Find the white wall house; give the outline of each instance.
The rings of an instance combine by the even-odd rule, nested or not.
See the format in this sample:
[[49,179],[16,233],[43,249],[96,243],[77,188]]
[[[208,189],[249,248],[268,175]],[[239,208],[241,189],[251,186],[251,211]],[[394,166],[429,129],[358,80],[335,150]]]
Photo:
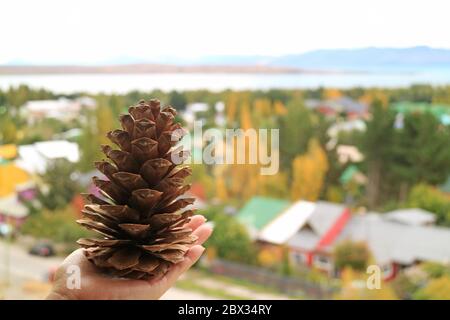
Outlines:
[[55,100],[37,100],[29,101],[22,106],[21,110],[29,123],[34,123],[45,118],[52,118],[64,121],[70,121],[78,117],[83,108],[92,109],[96,108],[96,101],[89,97],[79,97],[81,98],[73,99],[62,98]]

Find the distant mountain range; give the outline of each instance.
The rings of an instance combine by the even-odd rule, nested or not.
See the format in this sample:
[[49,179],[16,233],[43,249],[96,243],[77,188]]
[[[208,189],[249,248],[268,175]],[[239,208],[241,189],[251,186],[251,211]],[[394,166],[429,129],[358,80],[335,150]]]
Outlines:
[[329,72],[342,71],[347,72],[400,71],[414,71],[433,68],[450,68],[450,49],[440,49],[423,46],[407,48],[381,48],[373,47],[357,49],[328,49],[312,51],[306,53],[285,55],[276,57],[270,56],[207,56],[193,59],[189,58],[165,57],[149,60],[141,58],[123,57],[102,63],[86,66],[38,66],[22,61],[0,66],[0,74],[11,73],[53,73],[70,72],[83,73],[88,72],[115,73],[190,72],[226,72],[237,73],[241,72],[254,73],[282,73],[305,72]]
[[388,69],[393,68],[424,68],[446,66],[450,66],[450,49],[439,49],[422,46],[417,47],[405,48],[373,48],[351,49],[319,50],[309,52],[297,55],[288,55],[276,58],[268,62],[272,65],[281,66],[287,66],[301,68],[339,69],[352,70],[356,69],[363,70],[378,68]]

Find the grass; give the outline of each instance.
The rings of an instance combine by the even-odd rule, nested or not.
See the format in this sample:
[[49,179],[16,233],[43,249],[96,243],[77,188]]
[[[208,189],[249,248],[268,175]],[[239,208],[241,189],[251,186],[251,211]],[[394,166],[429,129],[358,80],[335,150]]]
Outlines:
[[206,270],[202,270],[203,275],[214,279],[215,280],[228,284],[232,285],[241,286],[256,292],[263,293],[278,294],[278,295],[282,294],[275,289],[270,287],[265,287],[251,282],[246,280],[219,275],[210,272]]
[[205,295],[218,298],[220,299],[231,300],[248,300],[251,298],[229,294],[223,290],[219,289],[212,288],[208,288],[197,284],[192,280],[179,280],[176,285],[177,288],[183,289],[185,290],[198,292]]
[[216,281],[233,286],[243,287],[247,289],[256,293],[279,295],[287,296],[293,299],[305,299],[305,296],[300,294],[292,295],[294,294],[286,294],[279,291],[272,287],[267,287],[242,279],[229,277],[227,276],[215,274],[211,272],[210,273],[207,269],[199,268],[189,270],[190,275],[190,279],[203,278],[209,278]]

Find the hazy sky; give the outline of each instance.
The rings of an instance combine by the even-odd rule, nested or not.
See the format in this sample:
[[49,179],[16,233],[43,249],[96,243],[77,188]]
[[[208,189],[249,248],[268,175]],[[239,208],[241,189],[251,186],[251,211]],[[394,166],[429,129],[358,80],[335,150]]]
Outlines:
[[51,0],[28,1],[20,0],[0,0],[0,63],[15,61],[24,61],[36,63],[93,63],[111,60],[121,57],[132,57],[148,59],[165,55],[187,57],[221,54],[240,54],[279,55],[289,53],[298,53],[321,48],[349,48],[373,46],[398,47],[422,45],[450,48],[450,0],[326,0],[295,1],[271,0],[267,1],[233,0],[180,0],[142,1],[128,0],[124,1],[76,0],[71,1]]

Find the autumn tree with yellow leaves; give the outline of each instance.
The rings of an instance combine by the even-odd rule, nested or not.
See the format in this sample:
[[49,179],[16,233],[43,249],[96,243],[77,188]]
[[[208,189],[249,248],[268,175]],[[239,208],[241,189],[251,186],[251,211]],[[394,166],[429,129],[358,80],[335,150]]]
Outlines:
[[293,179],[291,189],[291,199],[296,200],[301,199],[311,201],[316,201],[321,193],[325,179],[325,177],[329,167],[327,156],[324,150],[316,139],[311,139],[308,144],[308,149],[306,154],[300,155],[295,158],[292,165]]

